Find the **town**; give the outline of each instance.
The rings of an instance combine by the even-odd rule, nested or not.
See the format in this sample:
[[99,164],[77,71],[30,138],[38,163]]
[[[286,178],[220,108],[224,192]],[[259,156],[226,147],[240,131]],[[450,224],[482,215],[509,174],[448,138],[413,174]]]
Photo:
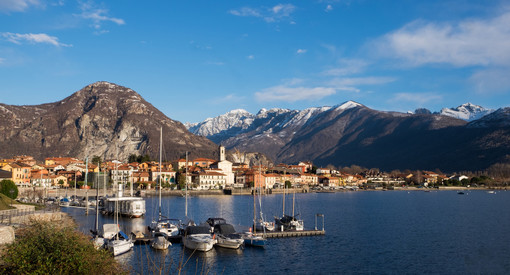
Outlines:
[[[364,189],[391,189],[395,187],[410,186],[426,187],[455,186],[475,187],[491,180],[486,176],[446,175],[439,172],[425,171],[402,172],[398,171],[382,172],[377,169],[364,169],[355,165],[340,171],[331,166],[318,168],[308,161],[303,161],[293,165],[283,164],[274,165],[264,164],[250,166],[246,163],[233,163],[226,159],[226,152],[224,147],[220,146],[219,159],[197,158],[190,160],[183,158],[172,161],[158,163],[152,160],[136,162],[136,158],[129,158],[134,162],[124,162],[117,160],[103,160],[96,156],[87,161],[71,157],[47,157],[42,164],[30,156],[22,155],[0,160],[0,180],[11,180],[20,188],[35,187],[52,189],[63,188],[77,188],[86,189],[92,187],[96,178],[103,182],[100,186],[116,184],[132,184],[136,190],[150,190],[155,189],[160,177],[162,187],[173,190],[186,188],[184,183],[188,182],[188,188],[194,190],[221,190],[260,187],[266,190],[289,188],[300,188],[317,190]],[[89,178],[85,179],[87,173]]]

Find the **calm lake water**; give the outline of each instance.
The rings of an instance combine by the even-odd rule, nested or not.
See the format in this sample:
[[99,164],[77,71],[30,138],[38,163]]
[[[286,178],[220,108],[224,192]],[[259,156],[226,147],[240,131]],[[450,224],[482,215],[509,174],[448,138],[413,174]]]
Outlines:
[[[185,249],[179,244],[175,244],[166,252],[158,252],[145,245],[137,245],[133,251],[118,257],[118,260],[131,266],[132,274],[160,273],[153,266],[163,267],[165,273],[177,273],[178,262],[186,262],[182,274],[236,274],[259,273],[323,274],[340,273],[382,274],[393,273],[428,273],[451,274],[467,273],[510,274],[510,192],[503,191],[490,194],[484,191],[472,191],[460,196],[454,191],[434,191],[430,192],[416,191],[360,191],[353,192],[296,194],[295,213],[299,213],[304,220],[306,229],[314,229],[316,213],[324,213],[326,236],[269,239],[265,249],[246,248],[238,251],[216,248],[206,253],[193,253]],[[203,196],[188,198],[188,216],[198,223],[204,221],[209,217],[223,217],[239,230],[247,229],[253,218],[253,196]],[[147,216],[137,219],[121,219],[121,225],[128,232],[134,229],[145,229],[157,212],[157,197],[146,197]],[[181,197],[163,197],[163,213],[172,218],[183,218],[185,199]],[[265,195],[262,200],[264,216],[272,221],[272,217],[282,213],[282,195]],[[83,232],[88,232],[94,225],[95,215],[93,211],[86,217],[83,209],[61,208],[75,218]],[[292,210],[292,195],[287,195],[286,213],[290,214]],[[100,223],[112,222],[111,217],[100,216]],[[318,228],[323,227],[320,218]]]

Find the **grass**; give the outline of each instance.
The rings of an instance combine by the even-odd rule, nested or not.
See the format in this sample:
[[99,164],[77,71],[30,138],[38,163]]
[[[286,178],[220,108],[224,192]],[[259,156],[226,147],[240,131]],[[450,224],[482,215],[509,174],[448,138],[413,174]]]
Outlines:
[[9,206],[12,204],[18,204],[18,202],[14,200],[11,199],[3,194],[0,194],[0,210],[5,210],[14,209],[14,207]]

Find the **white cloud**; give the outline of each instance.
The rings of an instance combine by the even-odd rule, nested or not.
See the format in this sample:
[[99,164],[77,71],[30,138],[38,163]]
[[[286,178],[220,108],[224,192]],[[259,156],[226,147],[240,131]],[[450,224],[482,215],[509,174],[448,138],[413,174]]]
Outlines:
[[330,4],[328,4],[325,9],[326,12],[332,11],[333,10],[333,6]]
[[389,100],[390,102],[397,103],[405,102],[417,104],[415,105],[419,106],[423,106],[427,103],[433,101],[438,101],[442,100],[442,96],[435,93],[396,93],[393,98]]
[[305,100],[318,100],[336,93],[336,91],[334,88],[326,87],[291,87],[283,85],[271,87],[255,93],[255,97],[257,101],[263,102],[272,101],[280,101],[293,102]]
[[307,50],[305,49],[298,49],[296,53],[299,54],[303,54],[307,52]]
[[262,17],[262,16],[258,10],[253,8],[245,7],[235,10],[230,10],[229,13],[236,16],[247,17]]
[[5,60],[4,58],[0,58],[0,64],[2,64],[6,61]]
[[255,58],[254,55],[249,55],[248,54],[247,59],[252,60]]
[[501,65],[508,66],[510,62],[510,20],[510,11],[490,19],[476,19],[466,20],[456,23],[439,23],[420,21],[413,22],[400,29],[388,34],[377,40],[374,44],[381,55],[401,59],[414,66],[418,66],[426,64],[449,64],[461,67],[479,65],[485,66],[492,65]]
[[0,33],[0,35],[6,39],[6,40],[16,44],[22,44],[22,42],[35,43],[41,43],[50,44],[58,47],[62,46],[63,47],[69,47],[73,45],[61,43],[59,42],[57,37],[51,36],[43,33],[35,34],[30,33],[28,34],[20,34],[16,33],[4,32],[5,33]]
[[0,11],[9,12],[22,12],[29,8],[31,6],[39,6],[42,4],[37,0],[0,0]]
[[92,25],[95,29],[99,29],[102,27],[102,23],[107,22],[112,22],[118,25],[123,25],[126,23],[123,19],[112,17],[108,15],[109,11],[106,9],[96,8],[93,2],[87,2],[85,3],[81,3],[81,7],[82,13],[78,15],[79,17],[90,20],[94,23]]
[[245,7],[238,9],[230,10],[229,13],[236,16],[247,17],[252,17],[261,18],[267,22],[270,23],[284,21],[288,21],[292,24],[296,23],[291,19],[291,15],[295,12],[296,8],[293,4],[279,4],[272,7],[267,8],[257,8]]
[[354,74],[362,72],[369,64],[365,61],[358,59],[340,59],[338,62],[338,67],[329,69],[323,72],[322,74],[330,76],[341,76]]

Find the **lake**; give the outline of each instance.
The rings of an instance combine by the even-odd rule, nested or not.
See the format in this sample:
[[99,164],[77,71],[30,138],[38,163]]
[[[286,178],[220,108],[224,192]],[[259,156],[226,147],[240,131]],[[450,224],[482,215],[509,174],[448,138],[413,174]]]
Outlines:
[[[320,213],[325,215],[326,236],[269,239],[265,249],[247,247],[241,250],[215,249],[206,253],[196,253],[186,250],[179,244],[175,244],[165,252],[152,251],[148,245],[135,245],[135,249],[127,254],[117,257],[119,261],[130,265],[133,273],[159,273],[154,266],[164,267],[164,273],[176,273],[180,262],[185,263],[183,273],[237,274],[258,273],[324,274],[333,273],[439,273],[443,274],[470,273],[510,274],[510,240],[507,236],[510,228],[510,192],[502,191],[491,194],[481,190],[468,192],[464,195],[458,195],[456,191],[371,191],[295,194],[295,212],[304,219],[306,229],[313,229],[315,225],[315,214]],[[199,223],[210,217],[223,217],[239,230],[247,229],[253,218],[253,196],[201,196],[188,198],[188,216]],[[146,197],[146,217],[135,219],[121,219],[120,223],[126,231],[145,229],[157,212],[157,197]],[[283,194],[262,196],[262,206],[265,218],[272,221],[274,216],[282,216]],[[184,217],[185,198],[181,197],[163,197],[162,204],[163,214],[175,219]],[[88,233],[94,226],[95,212],[86,217],[83,209],[62,208],[62,211],[70,213],[78,223],[82,231]],[[292,195],[286,195],[286,213],[290,214],[292,210]],[[113,222],[112,218],[100,215],[100,223]],[[318,228],[322,228],[322,220],[318,219]]]

